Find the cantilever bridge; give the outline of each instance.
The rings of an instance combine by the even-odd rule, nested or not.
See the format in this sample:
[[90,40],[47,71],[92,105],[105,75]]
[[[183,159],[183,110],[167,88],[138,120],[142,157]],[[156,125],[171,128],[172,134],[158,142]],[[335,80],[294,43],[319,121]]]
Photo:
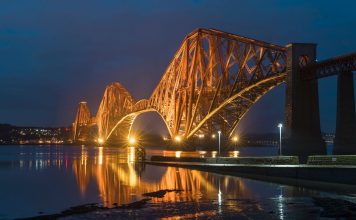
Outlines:
[[[92,117],[85,102],[80,103],[73,126],[74,140],[82,140],[88,138],[99,138],[106,141],[112,138],[127,138],[136,117],[145,112],[154,111],[158,113],[166,125],[171,137],[180,136],[186,139],[200,133],[208,134],[220,130],[227,137],[231,136],[239,122],[246,112],[266,93],[283,82],[287,82],[286,101],[286,115],[287,137],[295,142],[309,142],[317,146],[305,153],[320,152],[323,144],[321,139],[320,132],[317,79],[323,77],[337,74],[344,79],[341,84],[349,83],[353,76],[351,71],[356,70],[356,53],[316,63],[316,44],[290,44],[284,47],[245,37],[212,29],[197,29],[186,36],[167,68],[157,86],[149,98],[137,101],[130,94],[123,85],[117,82],[107,86],[96,116]],[[339,129],[356,130],[353,126]],[[353,100],[353,83],[352,86],[352,97],[347,101]]]

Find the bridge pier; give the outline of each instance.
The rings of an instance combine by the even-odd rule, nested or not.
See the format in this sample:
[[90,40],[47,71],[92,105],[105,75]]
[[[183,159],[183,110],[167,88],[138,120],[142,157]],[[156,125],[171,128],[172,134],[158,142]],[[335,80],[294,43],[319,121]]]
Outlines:
[[301,162],[305,162],[308,155],[326,154],[325,142],[322,140],[320,128],[319,103],[318,92],[318,84],[317,79],[309,80],[302,80],[300,68],[308,63],[316,61],[316,44],[309,44],[293,43],[286,46],[287,50],[287,65],[286,92],[285,115],[285,143],[282,151],[284,155],[294,155],[299,156]]
[[334,145],[333,154],[339,155],[348,154],[356,154],[356,129],[355,108],[354,91],[354,87],[353,72],[345,72],[338,75],[337,82],[337,104],[336,127],[336,132],[334,141]]

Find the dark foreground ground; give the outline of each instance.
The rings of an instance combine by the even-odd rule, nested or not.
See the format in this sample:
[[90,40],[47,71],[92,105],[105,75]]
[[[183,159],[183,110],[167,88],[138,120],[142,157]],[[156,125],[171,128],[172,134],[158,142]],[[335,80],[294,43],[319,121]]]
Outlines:
[[43,214],[32,218],[35,219],[117,219],[356,219],[356,204],[348,200],[355,200],[354,195],[336,197],[332,198],[327,196],[323,197],[277,197],[262,201],[258,199],[246,199],[242,198],[230,199],[225,200],[222,195],[215,200],[201,200],[194,202],[179,201],[171,202],[167,202],[165,198],[174,194],[180,194],[180,198],[191,196],[189,191],[173,190],[160,190],[160,191],[144,194],[147,198],[130,204],[108,208],[103,207],[99,204],[90,204],[74,207],[57,214],[49,215]]

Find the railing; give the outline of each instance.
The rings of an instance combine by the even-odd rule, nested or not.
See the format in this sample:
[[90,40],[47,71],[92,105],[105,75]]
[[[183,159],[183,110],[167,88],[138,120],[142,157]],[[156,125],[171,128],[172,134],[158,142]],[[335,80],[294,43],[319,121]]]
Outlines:
[[188,157],[183,157],[179,158],[175,157],[153,156],[152,155],[151,160],[151,161],[174,162],[198,162],[202,163],[221,164],[235,164],[258,165],[298,165],[299,163],[299,158],[296,156],[287,156],[265,157],[240,157],[236,158],[226,157],[210,158]]
[[213,158],[207,158],[207,163],[231,164],[238,164],[259,165],[295,165],[299,164],[299,158],[296,156],[277,156],[273,157],[247,157],[229,158],[225,157]]
[[308,159],[307,164],[310,165],[355,165],[356,167],[356,155],[317,155],[313,156],[309,156]]
[[206,158],[194,157],[174,157],[156,156],[151,156],[151,161],[164,162],[202,162],[202,163],[206,162]]

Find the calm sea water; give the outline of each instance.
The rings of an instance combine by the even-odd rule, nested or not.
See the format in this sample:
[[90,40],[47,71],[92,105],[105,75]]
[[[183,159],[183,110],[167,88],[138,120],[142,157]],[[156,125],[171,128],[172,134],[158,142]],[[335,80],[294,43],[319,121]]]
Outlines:
[[[90,203],[98,203],[111,208],[114,204],[127,204],[144,198],[143,193],[151,192],[163,189],[183,189],[180,193],[169,192],[162,198],[153,198],[144,210],[132,211],[124,213],[110,212],[105,214],[105,218],[111,215],[113,219],[126,218],[131,215],[143,219],[149,215],[155,218],[170,218],[223,217],[260,218],[277,219],[288,219],[292,216],[297,216],[313,218],[320,212],[320,208],[313,206],[311,198],[315,196],[345,197],[349,200],[354,200],[353,195],[340,195],[271,183],[180,168],[153,166],[135,162],[135,155],[131,148],[114,148],[79,146],[0,146],[0,219],[8,219],[46,214],[57,213],[72,206]],[[252,147],[250,148],[241,148],[239,152],[231,152],[231,156],[273,155],[277,153],[277,147]],[[183,152],[163,151],[156,149],[147,149],[147,155],[183,155],[210,156],[214,152],[197,152],[193,153]],[[82,217],[82,219],[89,219],[104,218],[99,212]]]

